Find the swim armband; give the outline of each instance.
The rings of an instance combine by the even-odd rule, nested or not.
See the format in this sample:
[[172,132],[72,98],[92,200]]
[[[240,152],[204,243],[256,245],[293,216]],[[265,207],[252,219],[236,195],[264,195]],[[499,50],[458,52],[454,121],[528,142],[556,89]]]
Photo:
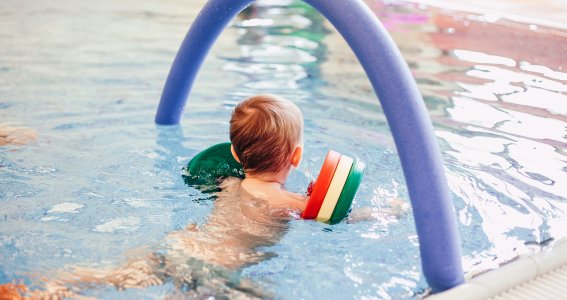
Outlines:
[[[332,224],[336,224],[345,218],[350,210],[351,205],[362,178],[365,164],[357,160],[331,150],[326,157],[318,177],[312,188],[309,200],[302,215],[303,219],[314,219]],[[205,192],[211,192],[218,191],[219,180],[229,177],[245,178],[242,165],[233,158],[230,148],[231,143],[222,143],[213,146],[201,152],[191,159],[186,169],[187,173],[183,177],[187,184],[198,188]]]
[[331,150],[326,157],[317,180],[313,186],[313,189],[308,202],[302,216],[305,219],[315,219],[319,221],[334,224],[339,222],[347,216],[353,201],[355,195],[361,182],[365,166],[365,164],[356,159],[354,159]]
[[195,186],[205,192],[211,192],[218,191],[218,186],[219,180],[229,177],[245,178],[244,172],[241,164],[234,159],[230,150],[231,144],[227,142],[212,146],[193,157],[188,164],[186,169],[187,173],[183,176],[185,183],[191,186]]

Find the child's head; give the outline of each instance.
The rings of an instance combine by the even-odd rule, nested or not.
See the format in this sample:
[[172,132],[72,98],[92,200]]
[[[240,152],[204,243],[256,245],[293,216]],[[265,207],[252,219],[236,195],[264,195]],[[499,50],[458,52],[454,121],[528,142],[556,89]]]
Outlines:
[[271,95],[258,95],[249,98],[238,104],[234,110],[230,122],[230,139],[235,153],[242,164],[244,171],[248,174],[258,174],[277,173],[286,169],[293,165],[297,166],[301,159],[302,143],[303,121],[302,113],[296,105],[282,98]]

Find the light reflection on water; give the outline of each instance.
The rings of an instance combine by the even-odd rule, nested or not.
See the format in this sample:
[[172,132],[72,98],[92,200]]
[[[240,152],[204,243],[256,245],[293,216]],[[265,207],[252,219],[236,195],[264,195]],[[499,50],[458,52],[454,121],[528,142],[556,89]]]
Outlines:
[[[438,137],[444,142],[444,151],[451,190],[465,203],[456,205],[464,237],[465,261],[467,269],[472,272],[494,267],[500,263],[529,250],[524,248],[523,242],[538,242],[566,237],[567,187],[567,75],[563,70],[565,61],[560,58],[567,48],[567,39],[564,33],[549,29],[504,21],[491,22],[480,17],[436,11],[423,11],[410,6],[399,5],[390,18],[395,20],[407,14],[429,16],[418,25],[410,24],[389,27],[402,48],[407,47],[409,62],[414,68],[418,81],[425,77],[429,84],[420,86],[427,99],[432,98],[443,103],[432,111]],[[467,236],[468,232],[478,236],[475,226],[481,226],[483,235],[491,243],[481,251]],[[403,36],[410,28],[412,32],[411,40]]]
[[[329,226],[315,222],[291,221],[289,231],[276,245],[260,249],[276,256],[244,269],[242,275],[283,299],[314,297],[345,299],[366,297],[411,298],[426,288],[420,269],[415,233],[403,177],[384,116],[361,66],[339,35],[312,9],[295,1],[258,1],[256,7],[246,10],[220,39],[198,78],[181,127],[155,127],[152,122],[163,81],[189,20],[195,17],[198,5],[183,13],[186,3],[161,4],[148,0],[132,5],[103,0],[103,7],[80,1],[80,5],[60,7],[47,1],[18,6],[5,2],[0,36],[10,47],[0,48],[0,114],[8,120],[37,130],[38,142],[14,151],[0,148],[0,200],[2,204],[0,219],[0,282],[61,268],[65,264],[107,265],[123,261],[127,249],[154,244],[190,223],[205,224],[212,207],[212,199],[183,184],[181,167],[201,148],[226,140],[229,111],[243,98],[256,93],[277,93],[297,103],[304,111],[306,157],[299,171],[292,175],[288,188],[302,192],[310,176],[315,176],[328,147],[367,162],[367,172],[354,207],[373,207],[377,221]],[[555,30],[441,11],[400,3],[367,2],[391,32],[412,69],[432,117],[443,150],[450,187],[454,194],[463,240],[466,272],[473,273],[490,268],[528,250],[525,242],[539,242],[567,236],[567,153],[567,76],[563,54],[567,52],[567,34]],[[41,34],[22,39],[2,28],[16,29],[30,9],[39,18],[33,24],[47,23]],[[159,288],[127,292],[103,291],[96,295],[105,298],[170,295],[172,285]]]

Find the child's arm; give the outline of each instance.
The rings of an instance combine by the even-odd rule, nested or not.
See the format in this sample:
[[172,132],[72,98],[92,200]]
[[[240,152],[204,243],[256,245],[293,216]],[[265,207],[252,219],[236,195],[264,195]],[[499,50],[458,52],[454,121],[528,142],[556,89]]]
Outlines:
[[399,198],[394,198],[388,201],[388,208],[385,209],[383,208],[363,207],[354,209],[350,212],[346,219],[346,223],[356,223],[364,221],[369,221],[382,219],[387,218],[394,218],[398,219],[402,217],[406,213],[409,208],[409,206],[403,199]]
[[306,206],[309,199],[309,196],[302,195],[297,193],[287,192],[287,206],[293,210],[297,210],[301,213],[304,211]]
[[73,267],[67,267],[63,270],[56,271],[47,278],[42,279],[45,287],[41,290],[31,290],[23,284],[10,283],[6,284],[0,284],[0,299],[12,299],[19,300],[30,299],[34,300],[53,299],[67,299],[92,300],[93,298],[80,295],[81,291],[98,286],[106,285],[113,286],[120,290],[128,288],[142,288],[150,286],[163,284],[163,279],[159,276],[157,264],[161,263],[155,255],[147,255],[141,258],[130,260],[125,264],[115,269],[109,268],[97,269],[93,268]]

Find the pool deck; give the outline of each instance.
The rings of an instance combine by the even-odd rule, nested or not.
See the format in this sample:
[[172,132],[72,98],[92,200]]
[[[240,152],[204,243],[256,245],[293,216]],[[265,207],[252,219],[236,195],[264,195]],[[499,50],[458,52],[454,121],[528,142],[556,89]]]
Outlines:
[[407,0],[407,2],[421,3],[426,5],[460,11],[469,12],[493,16],[497,18],[502,18],[520,22],[557,28],[567,29],[567,0],[479,0],[475,1],[465,0]]
[[466,300],[493,299],[529,299],[556,300],[564,299],[567,294],[567,238],[558,242],[552,247],[548,247],[533,255],[522,256],[517,259],[494,270],[481,274],[470,279],[465,283],[450,290],[425,298],[429,300],[439,300],[462,299]]

